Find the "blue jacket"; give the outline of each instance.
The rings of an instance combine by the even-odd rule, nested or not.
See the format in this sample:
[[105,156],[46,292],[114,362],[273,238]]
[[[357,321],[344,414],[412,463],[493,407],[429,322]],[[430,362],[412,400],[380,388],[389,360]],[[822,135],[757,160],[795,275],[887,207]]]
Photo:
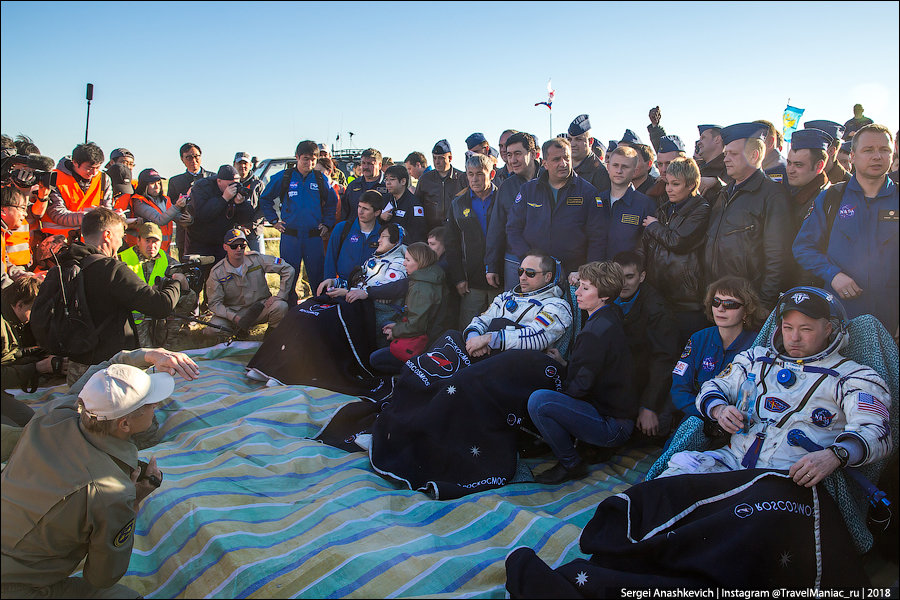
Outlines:
[[693,333],[673,371],[671,394],[673,405],[687,416],[701,416],[695,405],[695,399],[703,383],[711,379],[723,369],[725,365],[730,364],[737,354],[751,347],[759,332],[743,330],[727,349],[723,348],[718,328],[713,326]]
[[[281,205],[281,220],[290,228],[297,229],[299,237],[307,237],[307,233],[322,223],[331,229],[334,225],[338,199],[328,177],[323,175],[327,190],[327,199],[323,216],[315,171],[310,171],[305,178],[294,168],[290,173],[290,182],[285,201]],[[273,176],[260,197],[260,205],[269,223],[276,223],[279,219],[274,206],[275,200],[281,196],[282,180],[285,175],[284,170]]]
[[340,220],[352,220],[357,218],[357,209],[359,201],[367,190],[373,189],[381,193],[384,197],[386,201],[391,199],[384,184],[384,175],[382,172],[378,179],[372,182],[367,182],[364,177],[358,177],[349,183],[345,191],[342,195]]
[[[351,221],[343,221],[337,224],[331,234],[326,250],[324,266],[324,278],[332,278],[337,277],[347,280],[354,269],[362,264],[374,254],[382,227],[381,223],[377,221],[373,230],[367,237],[361,232],[358,218]],[[344,239],[343,244],[340,246],[343,229],[350,228]]]
[[610,190],[601,192],[600,196],[609,215],[608,220],[609,225],[606,255],[604,258],[612,259],[616,254],[622,251],[634,251],[640,249],[643,230],[642,222],[646,216],[656,216],[657,204],[655,200],[629,186],[624,196],[618,200],[609,208]]
[[558,199],[555,207],[547,173],[543,172],[540,176],[522,185],[512,205],[507,224],[507,251],[521,259],[533,248],[541,248],[559,260],[567,272],[573,272],[586,262],[602,260],[606,255],[608,221],[606,209],[595,187],[574,173],[558,192]]
[[[493,204],[486,238],[485,257],[488,272],[502,274],[504,258],[508,250],[506,228],[512,205],[521,188],[528,180],[518,174],[512,173],[501,184]],[[539,164],[536,173],[538,177],[542,169]]]
[[854,299],[840,299],[850,318],[862,314],[872,314],[880,320],[892,335],[898,327],[898,253],[900,249],[898,242],[898,189],[888,176],[875,198],[867,199],[854,174],[847,184],[829,236],[824,206],[827,190],[820,193],[814,202],[812,211],[803,223],[793,245],[794,256],[801,267],[823,280],[827,290],[836,273],[842,272],[853,278],[863,291]]

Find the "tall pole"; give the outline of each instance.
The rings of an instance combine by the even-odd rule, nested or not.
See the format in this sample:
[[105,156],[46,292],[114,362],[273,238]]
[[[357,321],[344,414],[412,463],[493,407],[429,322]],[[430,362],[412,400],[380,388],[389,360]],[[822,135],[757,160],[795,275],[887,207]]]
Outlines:
[[87,83],[86,91],[87,107],[87,111],[85,133],[85,143],[89,142],[88,141],[89,120],[90,112],[90,105],[93,98],[93,83]]
[[552,139],[556,136],[553,135],[552,120],[552,107],[548,110],[549,116],[550,135],[548,139]]

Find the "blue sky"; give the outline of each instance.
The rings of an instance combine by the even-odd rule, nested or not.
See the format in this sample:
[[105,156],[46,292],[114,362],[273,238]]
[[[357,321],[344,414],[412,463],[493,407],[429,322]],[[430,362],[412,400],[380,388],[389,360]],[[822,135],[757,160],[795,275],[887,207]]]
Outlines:
[[627,126],[647,140],[647,111],[657,104],[662,107],[664,127],[692,146],[698,122],[725,124],[764,118],[779,124],[786,102],[807,109],[803,119],[848,120],[853,103],[863,103],[867,116],[898,130],[898,2],[734,3],[646,2],[408,3],[280,3],[2,2],[0,72],[2,132],[31,135],[44,153],[59,159],[84,138],[86,82],[95,84],[89,136],[107,152],[122,145],[136,154],[137,168],[155,167],[166,177],[182,171],[177,149],[185,140],[200,144],[207,169],[231,161],[237,150],[263,158],[289,155],[302,138],[329,143],[353,130],[353,147],[375,146],[398,161],[413,149],[428,153],[436,140],[447,137],[454,151],[454,164],[461,167],[467,134],[481,130],[493,143],[506,127],[529,131],[543,141],[549,136],[547,109],[533,104],[544,99],[549,77],[554,85],[553,134],[561,133],[575,116],[586,111],[600,140],[618,139]]

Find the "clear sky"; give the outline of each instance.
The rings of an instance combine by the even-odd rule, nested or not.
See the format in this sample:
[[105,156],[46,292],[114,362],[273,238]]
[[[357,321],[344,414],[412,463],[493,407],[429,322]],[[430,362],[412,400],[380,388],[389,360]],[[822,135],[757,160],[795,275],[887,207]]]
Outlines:
[[785,102],[807,109],[803,119],[848,120],[854,103],[863,103],[867,117],[898,130],[898,2],[665,2],[572,3],[556,2],[391,2],[337,3],[163,2],[2,2],[0,72],[2,133],[31,135],[43,152],[57,160],[84,139],[86,82],[95,84],[89,136],[107,152],[124,145],[136,155],[137,170],[154,166],[166,177],[183,171],[177,150],[185,140],[200,144],[207,169],[231,161],[237,150],[263,158],[290,155],[302,138],[332,144],[339,132],[349,148],[348,131],[354,132],[353,147],[376,147],[399,162],[413,149],[429,153],[436,140],[448,138],[457,168],[462,165],[467,134],[481,130],[493,144],[505,128],[531,131],[543,142],[549,135],[547,108],[533,105],[545,99],[548,77],[556,90],[553,112],[553,134],[563,132],[578,113],[589,113],[595,136],[606,142],[630,127],[647,142],[648,109],[660,104],[665,128],[692,147],[698,123],[726,124],[763,118],[780,125]]

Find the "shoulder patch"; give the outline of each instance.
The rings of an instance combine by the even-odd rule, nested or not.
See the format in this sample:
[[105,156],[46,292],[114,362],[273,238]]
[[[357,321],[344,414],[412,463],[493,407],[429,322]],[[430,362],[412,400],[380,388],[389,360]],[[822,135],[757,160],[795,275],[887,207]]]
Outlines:
[[715,377],[719,378],[723,378],[729,376],[732,371],[733,365],[734,364],[730,363]]
[[521,193],[517,194],[517,195],[514,200],[514,203],[518,203],[522,200],[522,196]]
[[598,196],[596,198],[595,196],[596,206],[599,208],[603,208],[604,204],[602,198]]
[[692,348],[692,341],[689,339],[681,355],[681,358],[686,358],[691,354]]
[[676,375],[683,376],[687,370],[688,364],[683,361],[678,361],[673,369],[672,373]]
[[120,547],[127,543],[132,536],[135,528],[135,520],[133,517],[115,536],[113,543],[115,547]]

